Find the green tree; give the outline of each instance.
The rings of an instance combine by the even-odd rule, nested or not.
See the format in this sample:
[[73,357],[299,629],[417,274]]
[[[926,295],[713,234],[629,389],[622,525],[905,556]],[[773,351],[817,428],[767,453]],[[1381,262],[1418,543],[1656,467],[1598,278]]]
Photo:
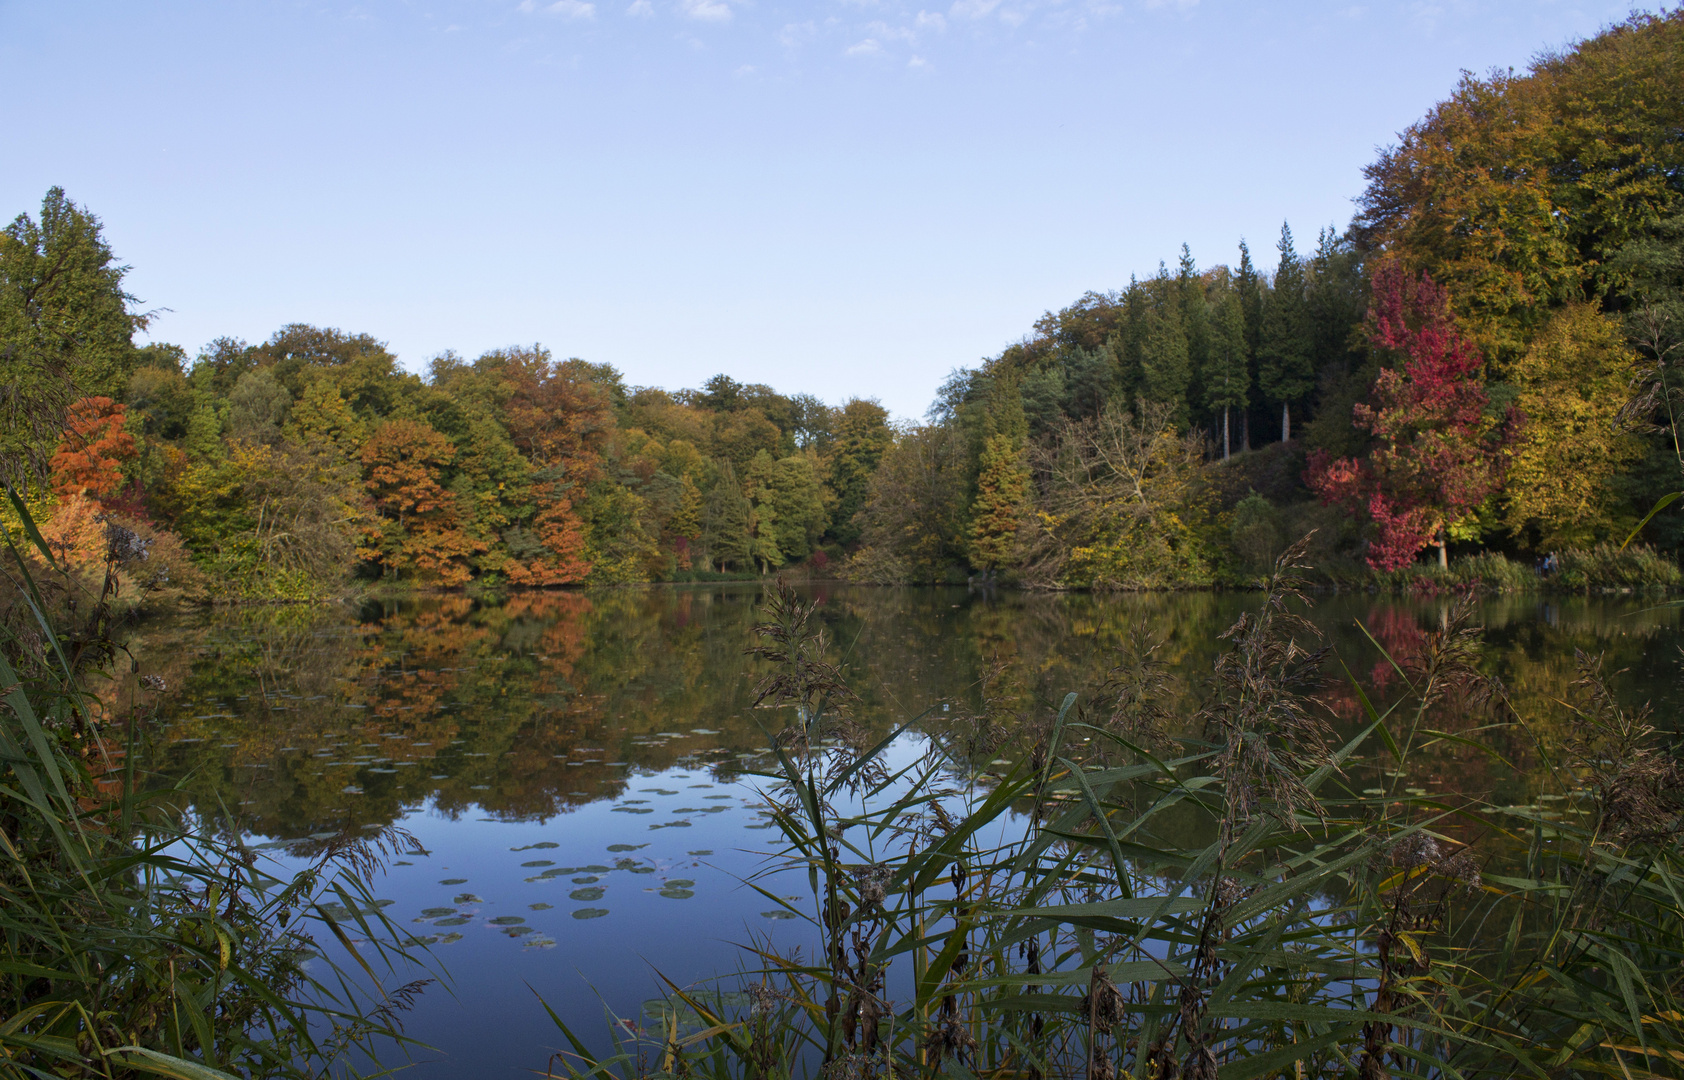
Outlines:
[[1206,407],[1222,416],[1223,455],[1225,460],[1231,457],[1231,415],[1235,410],[1243,414],[1249,403],[1250,375],[1246,352],[1243,304],[1238,290],[1228,288],[1215,306],[1211,324],[1209,353],[1202,380]]
[[857,543],[863,525],[856,517],[865,504],[872,476],[893,440],[893,433],[889,427],[887,411],[875,400],[854,398],[844,404],[836,421],[836,434],[828,458],[828,482],[835,501],[829,533],[834,541],[847,547]]
[[721,461],[718,480],[709,493],[704,506],[702,525],[702,540],[709,559],[722,570],[748,566],[753,556],[753,508],[744,492],[731,461]]
[[1314,386],[1314,372],[1305,295],[1305,278],[1303,266],[1295,251],[1290,228],[1284,223],[1277,247],[1280,259],[1264,308],[1258,350],[1259,386],[1269,400],[1279,403],[1282,410],[1282,442],[1291,438],[1291,405],[1307,397]]
[[969,552],[973,565],[988,570],[1003,569],[1014,565],[1018,530],[1026,511],[1029,477],[1023,451],[1008,435],[996,434],[986,438],[981,456],[977,495],[972,505]]
[[1146,311],[1141,353],[1145,399],[1150,402],[1163,404],[1171,407],[1176,422],[1184,425],[1187,420],[1186,396],[1191,376],[1191,365],[1188,339],[1180,312],[1173,302],[1160,301],[1151,305]]
[[32,477],[45,476],[46,464],[58,442],[65,410],[77,397],[102,396],[123,401],[128,377],[138,362],[131,335],[147,324],[147,317],[132,310],[135,299],[122,288],[128,267],[119,265],[103,236],[100,220],[70,200],[61,188],[53,187],[44,198],[38,220],[21,214],[0,235],[0,478],[23,486]]

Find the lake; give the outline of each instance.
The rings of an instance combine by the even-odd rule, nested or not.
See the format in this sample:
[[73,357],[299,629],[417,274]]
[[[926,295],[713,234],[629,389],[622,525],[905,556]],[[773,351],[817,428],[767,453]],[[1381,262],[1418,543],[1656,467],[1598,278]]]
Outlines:
[[[781,716],[751,706],[765,664],[745,654],[766,593],[761,585],[693,586],[512,594],[499,600],[452,595],[334,607],[222,608],[138,623],[129,642],[141,670],[167,681],[150,766],[180,780],[201,813],[222,813],[283,866],[307,856],[336,834],[401,824],[426,852],[393,858],[375,884],[389,918],[426,939],[451,981],[428,988],[406,1020],[409,1033],[435,1046],[411,1076],[503,1079],[542,1068],[563,1039],[540,1006],[539,994],[579,1033],[602,1038],[605,1006],[636,1022],[665,977],[683,985],[747,965],[741,945],[758,941],[791,948],[809,941],[808,925],[777,906],[776,895],[801,896],[803,881],[760,880],[773,899],[742,883],[777,845],[750,772]],[[1178,681],[1169,691],[1178,715],[1191,716],[1226,629],[1259,594],[1056,595],[818,585],[802,588],[819,601],[833,660],[857,695],[856,719],[877,732],[922,715],[897,752],[911,753],[921,739],[952,739],[954,726],[983,711],[1008,724],[1046,713],[1070,690],[1088,707],[1103,708],[1107,675],[1130,640],[1144,631]],[[1482,669],[1503,679],[1520,714],[1558,725],[1575,673],[1574,650],[1602,654],[1625,702],[1652,702],[1664,728],[1679,711],[1680,609],[1634,597],[1506,596],[1481,601],[1477,614],[1486,629]],[[1357,706],[1343,669],[1382,700],[1399,679],[1374,642],[1403,660],[1444,615],[1449,599],[1316,595],[1310,615],[1334,649],[1325,701],[1336,717],[1354,724]],[[1486,781],[1474,753],[1441,754],[1416,783],[1474,792]],[[1503,733],[1499,751],[1524,754],[1519,735]],[[1498,796],[1524,803],[1524,775]]]

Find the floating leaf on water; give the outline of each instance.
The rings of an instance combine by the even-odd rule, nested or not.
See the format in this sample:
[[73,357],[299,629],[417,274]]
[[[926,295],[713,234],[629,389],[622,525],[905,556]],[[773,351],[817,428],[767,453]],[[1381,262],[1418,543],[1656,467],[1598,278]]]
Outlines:
[[625,852],[637,850],[649,846],[647,843],[641,844],[635,844],[616,843],[608,846],[607,850],[611,852]]
[[694,896],[694,892],[688,889],[668,887],[660,890],[658,894],[663,897],[673,899],[687,899]]
[[496,917],[489,920],[490,924],[496,926],[513,926],[523,924],[526,922],[525,917],[504,915]]
[[415,864],[406,860],[397,860],[392,864],[396,866],[411,866]]
[[528,940],[522,944],[526,948],[547,949],[554,948],[557,943],[555,939],[542,935],[538,935]]
[[421,915],[430,918],[434,918],[456,914],[454,908],[440,907],[430,907],[422,909]]
[[434,925],[440,927],[458,926],[467,924],[471,921],[469,918],[461,916],[454,916],[454,917],[439,919]]
[[762,917],[778,920],[787,920],[799,918],[796,913],[783,909],[762,912]]
[[532,860],[519,864],[524,868],[541,867],[554,866],[554,860]]
[[629,873],[638,874],[651,874],[656,872],[655,867],[643,866],[635,866],[627,868]]
[[548,841],[543,841],[530,844],[513,847],[509,849],[513,852],[517,852],[529,850],[551,850],[559,847],[558,842]]
[[604,916],[609,913],[608,909],[596,908],[583,908],[574,910],[571,914],[574,919],[591,919]]
[[693,887],[695,882],[688,879],[668,879],[665,883],[668,888],[686,888]]
[[455,932],[452,932],[439,936],[437,940],[439,944],[454,944],[462,939],[462,934]]
[[580,876],[572,878],[572,883],[579,885],[586,885],[593,884],[601,879],[596,876]]
[[710,849],[703,849],[699,850],[688,851],[687,854],[691,856],[710,856],[715,853]]
[[707,812],[702,808],[687,807],[685,808],[681,808],[671,811],[675,814],[685,814]]
[[592,886],[573,890],[569,895],[570,899],[577,901],[586,902],[600,900],[606,891],[601,887]]
[[528,909],[534,911],[540,911],[553,909],[553,905],[543,902],[528,904]]
[[672,796],[678,794],[677,790],[672,790],[661,788],[651,788],[647,789],[638,789],[644,793],[650,793],[665,796]]
[[703,813],[714,813],[725,812],[729,810],[728,807],[715,805],[699,811]]
[[453,898],[453,902],[458,905],[484,903],[482,899],[471,893],[461,893]]
[[449,879],[443,879],[439,881],[439,884],[444,885],[456,885],[464,883],[469,879],[461,878],[451,878]]
[[439,935],[428,935],[413,939],[418,943],[424,946],[429,946],[439,942]]
[[595,873],[606,873],[610,871],[611,867],[595,864],[579,868],[582,872]]
[[676,827],[691,827],[691,822],[684,820],[652,824],[649,828],[654,829]]
[[704,799],[709,800],[732,800],[734,796],[727,794],[722,794],[718,795],[712,795],[704,796]]
[[613,807],[613,812],[622,812],[636,814],[648,814],[654,812],[652,808],[638,807],[622,807]]

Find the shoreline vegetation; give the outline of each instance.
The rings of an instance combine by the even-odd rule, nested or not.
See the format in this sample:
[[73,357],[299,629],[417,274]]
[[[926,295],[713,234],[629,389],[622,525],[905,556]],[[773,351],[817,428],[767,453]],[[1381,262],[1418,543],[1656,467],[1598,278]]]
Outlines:
[[[575,1078],[988,1077],[1237,1080],[1276,1075],[1335,1078],[1663,1075],[1684,1053],[1678,970],[1684,955],[1684,910],[1678,905],[1684,772],[1644,717],[1615,705],[1597,660],[1580,656],[1574,694],[1559,717],[1522,716],[1479,662],[1480,645],[1467,602],[1447,603],[1441,624],[1409,655],[1379,654],[1402,678],[1401,692],[1377,708],[1354,677],[1341,689],[1362,703],[1366,718],[1353,738],[1336,739],[1316,698],[1331,658],[1301,614],[1302,542],[1283,553],[1257,607],[1236,621],[1192,716],[1164,709],[1179,682],[1145,629],[1121,655],[1103,697],[1005,719],[985,711],[926,741],[923,753],[892,772],[884,752],[905,726],[872,745],[850,719],[853,697],[826,655],[814,605],[783,586],[769,599],[755,652],[769,665],[754,698],[786,719],[770,736],[767,798],[786,845],[766,869],[803,872],[808,895],[791,897],[745,882],[812,931],[813,947],[782,951],[751,940],[738,973],[668,990],[663,1007],[630,1019],[607,1012],[605,1037],[586,1038],[550,1013],[569,1049],[551,1056],[544,1075]],[[1530,770],[1525,806],[1492,802],[1497,776]]]
[[0,448],[0,476],[22,493],[50,548],[97,586],[108,522],[140,536],[152,552],[148,572],[125,577],[118,607],[321,598],[377,588],[523,588],[811,574],[877,584],[983,582],[1045,591],[1244,587],[1262,577],[1291,539],[1311,533],[1322,586],[1383,589],[1531,588],[1530,567],[1548,564],[1551,588],[1676,588],[1684,511],[1649,512],[1684,487],[1684,385],[1673,370],[1684,352],[1684,124],[1684,11],[1635,15],[1519,71],[1467,77],[1370,164],[1351,224],[1320,229],[1306,254],[1284,222],[1270,256],[1201,265],[1188,248],[1149,274],[1043,315],[1017,343],[945,379],[924,419],[893,421],[879,403],[859,396],[836,405],[719,375],[687,390],[629,385],[616,369],[524,344],[469,358],[446,351],[412,371],[372,335],[293,322],[259,343],[219,337],[193,356],[176,344],[135,341],[151,325],[96,217],[57,188],[0,233],[0,383],[12,388]]

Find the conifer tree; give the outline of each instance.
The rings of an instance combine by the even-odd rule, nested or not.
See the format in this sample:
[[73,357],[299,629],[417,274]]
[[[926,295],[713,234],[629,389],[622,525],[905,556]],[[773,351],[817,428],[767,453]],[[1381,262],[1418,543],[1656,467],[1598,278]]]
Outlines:
[[1179,309],[1173,302],[1160,302],[1150,305],[1145,316],[1141,352],[1145,398],[1149,401],[1168,405],[1176,410],[1175,420],[1185,423],[1186,398],[1191,372],[1188,340]]
[[[1244,343],[1249,385],[1255,387],[1259,385],[1258,352],[1261,335],[1263,300],[1263,283],[1251,259],[1247,243],[1242,239],[1239,245],[1240,257],[1239,266],[1235,276],[1235,283],[1241,307]],[[1244,427],[1242,437],[1244,449],[1250,450],[1249,427],[1249,408],[1242,415]]]
[[986,437],[979,462],[978,493],[973,503],[969,550],[972,565],[989,570],[998,570],[1014,563],[1017,531],[1025,511],[1029,482],[1023,451],[1005,433]]
[[752,541],[753,509],[744,493],[734,468],[728,459],[720,462],[720,476],[707,497],[703,515],[702,538],[710,560],[722,569],[747,565],[752,557]]
[[1264,309],[1258,350],[1260,387],[1269,399],[1280,404],[1282,409],[1282,442],[1291,438],[1291,405],[1306,398],[1315,385],[1305,301],[1305,283],[1303,267],[1295,251],[1290,229],[1284,221],[1278,246],[1280,261]]
[[1227,289],[1216,304],[1211,322],[1209,353],[1202,380],[1207,408],[1222,415],[1222,436],[1224,461],[1231,456],[1231,414],[1236,410],[1243,414],[1249,402],[1250,376],[1245,345],[1245,330],[1242,300],[1238,290]]

